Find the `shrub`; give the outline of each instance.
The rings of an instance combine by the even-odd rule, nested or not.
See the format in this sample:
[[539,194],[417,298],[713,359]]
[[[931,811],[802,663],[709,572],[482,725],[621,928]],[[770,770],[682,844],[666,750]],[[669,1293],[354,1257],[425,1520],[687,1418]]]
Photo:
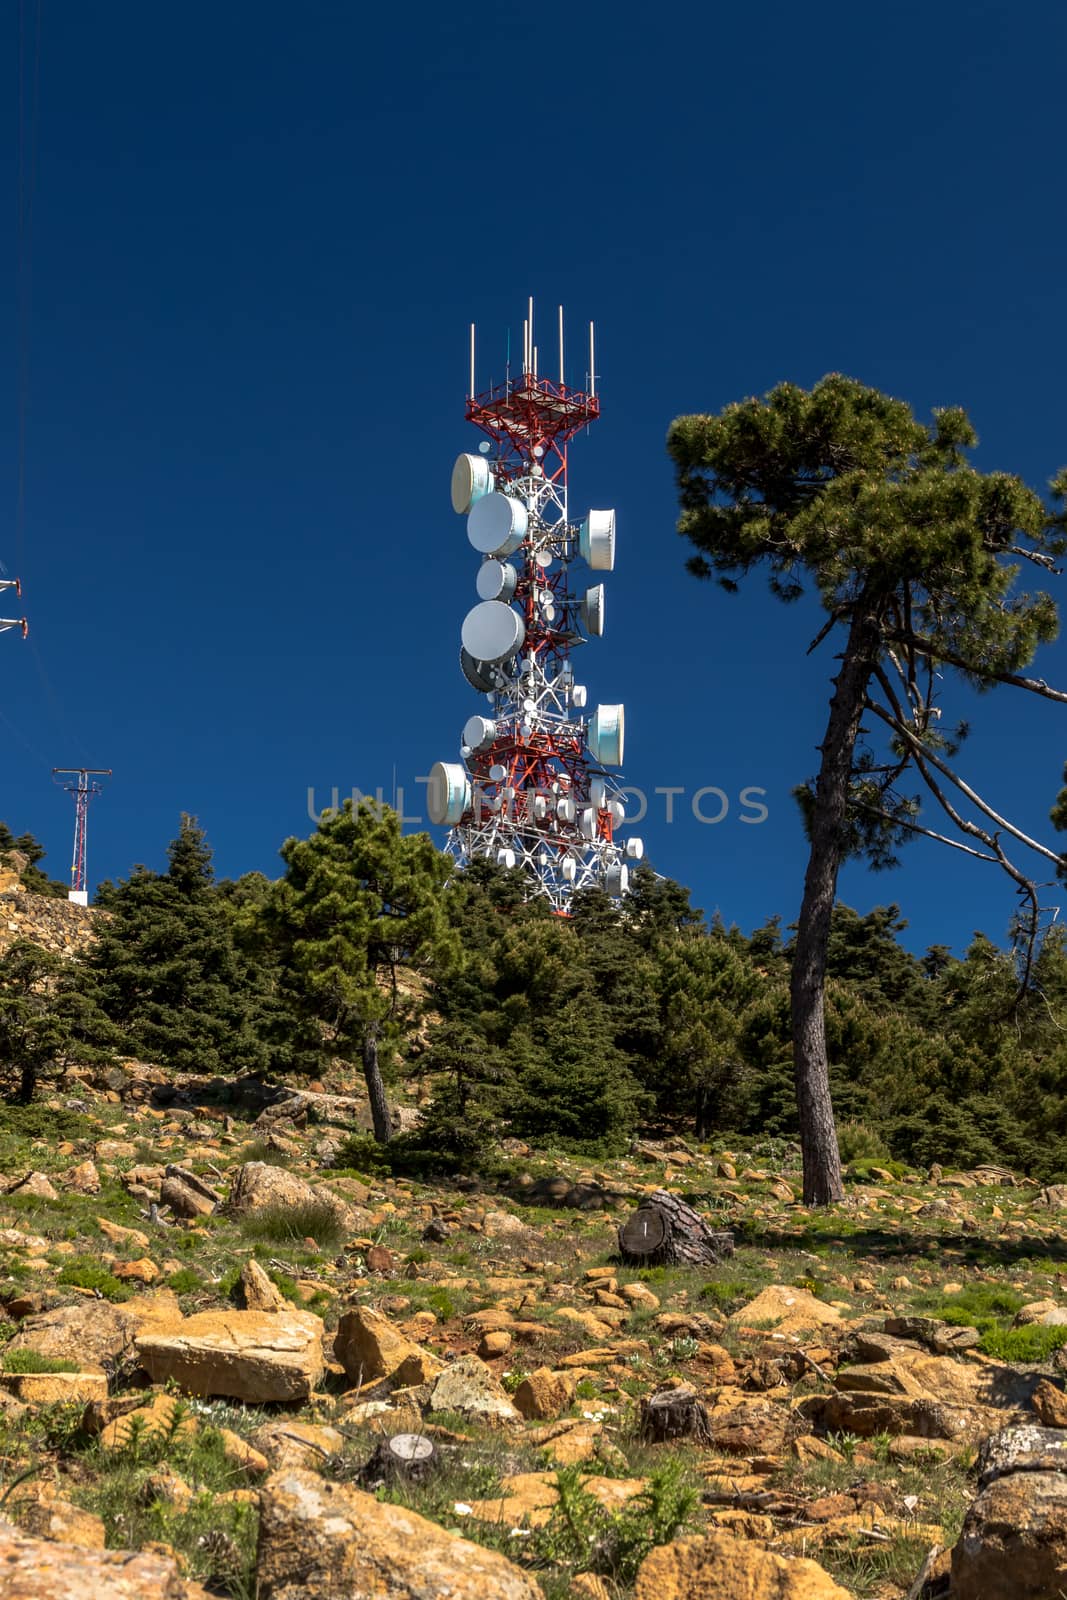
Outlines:
[[979,1349],[991,1357],[1008,1362],[1040,1363],[1046,1361],[1054,1351],[1067,1343],[1067,1327],[1030,1324],[1007,1329],[994,1326],[984,1331]]
[[861,1161],[877,1165],[884,1165],[889,1162],[891,1154],[889,1149],[881,1135],[860,1121],[844,1122],[838,1129],[838,1145],[842,1162],[852,1164]]
[[75,1256],[67,1258],[58,1275],[57,1282],[62,1285],[92,1290],[111,1300],[123,1300],[131,1297],[134,1291],[112,1274],[96,1260],[89,1256]]

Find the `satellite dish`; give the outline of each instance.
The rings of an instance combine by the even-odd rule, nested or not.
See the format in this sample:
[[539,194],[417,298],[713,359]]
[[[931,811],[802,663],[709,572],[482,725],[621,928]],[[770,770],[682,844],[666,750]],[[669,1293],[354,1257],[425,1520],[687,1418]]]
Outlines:
[[477,715],[468,718],[463,731],[463,744],[471,750],[476,751],[490,747],[496,739],[497,725],[493,719]]
[[540,568],[545,569],[551,565],[553,557],[551,552],[542,549],[536,552],[534,558],[536,563]]
[[506,767],[499,763],[494,763],[490,768],[489,775],[492,781],[500,783],[506,777],[507,771]]
[[574,684],[571,690],[571,703],[575,708],[580,709],[585,707],[587,700],[587,686]]
[[613,897],[620,897],[626,894],[628,889],[629,869],[624,862],[609,866],[605,875],[605,886],[607,893]]
[[626,856],[631,860],[638,861],[642,859],[644,855],[644,844],[643,839],[636,837],[631,837],[626,842],[625,848]]
[[597,827],[597,813],[591,806],[582,810],[579,820],[579,830],[585,838],[591,841],[596,837]]
[[496,859],[498,864],[502,867],[510,869],[516,865],[516,856],[513,850],[507,848],[498,850]]
[[612,817],[614,826],[620,826],[625,820],[626,813],[624,804],[618,800],[611,800],[608,805],[608,809]]
[[579,550],[582,557],[593,570],[612,571],[614,566],[615,552],[615,510],[591,510],[581,524],[579,532]]
[[624,758],[624,705],[599,705],[588,725],[587,738],[588,746],[595,760],[606,766],[622,766]]
[[534,818],[539,821],[544,819],[547,814],[548,808],[548,803],[546,797],[542,795],[535,795],[532,802],[532,813]]
[[525,625],[521,616],[504,603],[495,600],[481,602],[468,613],[463,623],[461,634],[463,647],[478,661],[484,663],[499,663],[512,656],[521,648],[525,637]]
[[467,522],[468,538],[473,547],[484,555],[504,557],[519,549],[527,530],[528,517],[525,505],[517,499],[502,493],[491,493],[483,496],[472,505]]
[[565,857],[561,866],[561,875],[566,882],[573,882],[577,874],[577,862],[571,857]]
[[596,777],[590,781],[590,804],[599,810],[605,806],[607,795],[607,785],[603,778]]
[[573,823],[576,815],[576,805],[574,799],[569,795],[565,794],[558,799],[556,805],[556,812],[559,819],[566,823]]
[[605,593],[603,584],[598,584],[586,590],[580,605],[582,621],[588,633],[592,636],[601,636],[604,631],[604,619]]
[[461,765],[454,763],[436,762],[431,770],[427,791],[427,807],[431,822],[438,825],[456,825],[471,805],[471,787],[469,777]]
[[483,440],[478,447],[480,453],[484,455],[489,453],[491,446],[490,442],[487,440]]
[[488,461],[482,455],[461,454],[454,464],[451,481],[451,498],[453,509],[457,514],[467,514],[474,504],[494,490],[494,478]]
[[482,563],[476,578],[476,589],[480,599],[484,601],[495,600],[510,601],[514,595],[518,579],[518,574],[514,566],[491,557]]
[[480,692],[489,694],[504,686],[505,678],[501,670],[496,664],[479,661],[464,648],[460,651],[460,663],[463,674],[470,685]]

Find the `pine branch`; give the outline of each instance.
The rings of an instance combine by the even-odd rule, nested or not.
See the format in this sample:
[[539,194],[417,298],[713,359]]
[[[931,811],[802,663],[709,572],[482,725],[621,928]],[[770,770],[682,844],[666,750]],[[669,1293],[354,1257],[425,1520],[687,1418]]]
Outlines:
[[978,677],[1022,688],[1058,702],[1067,703],[1067,691],[1056,689],[1042,680],[980,666],[966,660],[922,635],[908,635],[903,632],[887,635],[887,642],[910,645],[929,658],[938,660]]
[[911,821],[894,815],[892,813],[864,802],[858,802],[861,808],[889,822],[895,827],[900,827],[935,841],[984,861],[999,864],[999,858],[995,855],[979,851],[970,846]]

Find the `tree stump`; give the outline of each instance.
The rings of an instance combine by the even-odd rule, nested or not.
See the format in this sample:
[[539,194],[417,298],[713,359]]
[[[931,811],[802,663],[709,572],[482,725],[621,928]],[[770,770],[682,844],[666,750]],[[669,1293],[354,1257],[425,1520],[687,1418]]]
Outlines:
[[618,1230],[619,1253],[624,1261],[632,1265],[676,1264],[697,1265],[717,1265],[733,1254],[734,1242],[731,1232],[710,1230],[694,1209],[677,1197],[664,1191],[655,1191]]
[[707,1412],[691,1385],[682,1385],[674,1388],[657,1391],[642,1402],[640,1412],[640,1435],[644,1441],[653,1443],[689,1440],[707,1446],[713,1441]]
[[386,1482],[404,1481],[422,1483],[428,1480],[438,1465],[438,1455],[431,1440],[422,1434],[402,1433],[381,1440],[359,1474],[359,1481],[363,1488],[372,1488]]

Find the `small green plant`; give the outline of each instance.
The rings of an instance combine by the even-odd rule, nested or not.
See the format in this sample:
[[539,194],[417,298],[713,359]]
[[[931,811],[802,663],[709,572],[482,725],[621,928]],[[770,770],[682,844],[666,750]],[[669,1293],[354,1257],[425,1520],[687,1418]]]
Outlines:
[[63,1285],[95,1291],[110,1300],[117,1301],[130,1298],[133,1291],[91,1256],[77,1256],[67,1257],[58,1275],[57,1282]]
[[33,1349],[19,1348],[5,1351],[3,1358],[3,1371],[13,1374],[48,1374],[75,1373],[81,1370],[77,1363],[66,1358],[46,1356]]
[[190,1268],[182,1268],[170,1275],[167,1280],[168,1287],[177,1294],[190,1294],[195,1292],[203,1286],[203,1281],[199,1273]]
[[1067,1327],[1029,1324],[1008,1329],[992,1326],[984,1331],[979,1348],[990,1357],[1008,1362],[1038,1363],[1046,1361],[1054,1351],[1067,1344]]
[[631,1585],[643,1560],[654,1547],[672,1541],[690,1521],[699,1502],[699,1492],[686,1481],[684,1465],[676,1458],[651,1473],[647,1488],[616,1513],[610,1512],[583,1488],[581,1466],[562,1468],[556,1476],[559,1500],[548,1523],[533,1533],[531,1554],[535,1559],[569,1567],[573,1572],[597,1572],[624,1587]]
[[428,1293],[426,1297],[427,1307],[433,1311],[440,1321],[445,1322],[454,1318],[457,1314],[455,1303],[445,1288],[435,1288]]
[[877,1165],[885,1165],[891,1158],[891,1154],[882,1136],[861,1121],[851,1121],[841,1124],[838,1130],[838,1146],[842,1162],[850,1165],[858,1161],[864,1161]]
[[700,1346],[699,1341],[691,1336],[682,1336],[671,1340],[670,1350],[671,1356],[677,1360],[688,1360],[692,1358],[698,1353]]

